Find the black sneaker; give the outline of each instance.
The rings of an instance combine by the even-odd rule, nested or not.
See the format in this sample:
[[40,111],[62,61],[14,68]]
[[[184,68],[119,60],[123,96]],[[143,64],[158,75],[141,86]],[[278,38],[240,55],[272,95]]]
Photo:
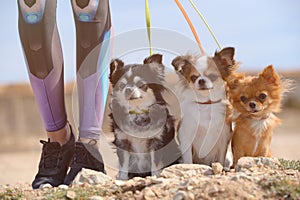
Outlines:
[[98,142],[94,141],[95,143],[91,144],[92,140],[91,142],[87,144],[83,144],[82,142],[76,142],[75,147],[75,152],[72,160],[71,167],[71,168],[65,179],[64,184],[66,185],[70,185],[75,178],[78,173],[84,168],[93,170],[105,173],[104,167],[103,160],[98,148],[97,147],[97,143]]
[[39,165],[39,169],[37,174],[32,184],[32,188],[35,189],[41,188],[40,187],[45,184],[49,184],[54,187],[56,187],[63,183],[69,166],[74,153],[75,147],[75,139],[73,133],[71,133],[71,138],[67,143],[62,146],[57,142],[50,142],[50,140],[46,141],[41,140],[40,142],[43,144],[41,159]]

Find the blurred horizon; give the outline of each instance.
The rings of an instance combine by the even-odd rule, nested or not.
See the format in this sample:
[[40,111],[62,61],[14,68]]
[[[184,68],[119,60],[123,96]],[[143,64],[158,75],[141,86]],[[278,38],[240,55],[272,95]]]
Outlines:
[[[195,3],[205,17],[223,47],[232,46],[236,49],[236,60],[242,62],[240,71],[260,71],[269,64],[273,64],[276,69],[280,72],[285,71],[295,72],[300,70],[300,59],[298,47],[300,46],[300,24],[297,19],[300,19],[300,1],[295,0],[279,1],[281,0],[248,1],[228,0],[228,1],[216,0],[212,1],[195,1]],[[2,17],[0,19],[0,25],[2,28],[0,40],[0,53],[1,57],[0,68],[0,85],[19,83],[28,83],[28,77],[24,58],[18,34],[18,28],[17,21],[18,17],[17,8],[17,1],[3,1],[1,5],[3,9]],[[65,68],[65,82],[67,83],[75,81],[75,30],[70,1],[58,1],[57,10],[57,21],[62,43]],[[145,28],[145,24],[144,1],[137,0],[125,1],[110,0],[110,4],[114,33],[112,34],[116,37],[133,30]],[[183,16],[173,1],[161,1],[157,3],[150,1],[150,5],[151,21],[152,27],[174,31],[194,41],[194,38]],[[187,0],[181,2],[191,18],[207,54],[212,55],[218,48],[208,31]],[[139,62],[144,58],[131,56],[131,62]],[[180,41],[174,41],[180,48]],[[118,57],[118,54],[113,54],[112,57]],[[147,37],[145,33],[143,36],[146,41]],[[189,52],[188,48],[181,51]],[[123,43],[114,45],[120,47]]]

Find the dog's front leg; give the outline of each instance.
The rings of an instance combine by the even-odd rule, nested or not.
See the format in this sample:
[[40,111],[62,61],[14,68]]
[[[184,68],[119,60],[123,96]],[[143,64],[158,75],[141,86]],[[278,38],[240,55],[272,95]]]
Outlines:
[[191,146],[186,149],[181,149],[182,155],[182,157],[183,163],[188,164],[193,164],[192,148],[192,146]]
[[150,154],[151,158],[151,174],[152,176],[156,176],[158,177],[160,175],[162,167],[160,165],[160,161],[159,163],[160,159],[159,160],[157,156],[159,156],[154,152],[156,151],[152,151]]
[[121,157],[119,156],[119,170],[118,179],[121,180],[127,180],[130,178],[128,177],[129,169],[130,154],[129,152],[124,150],[120,150],[122,155],[122,159],[120,159]]
[[186,132],[181,129],[179,131],[179,145],[182,156],[182,162],[185,164],[193,164],[192,146],[193,146],[192,142],[190,142],[194,139],[188,135],[184,134],[182,134]]

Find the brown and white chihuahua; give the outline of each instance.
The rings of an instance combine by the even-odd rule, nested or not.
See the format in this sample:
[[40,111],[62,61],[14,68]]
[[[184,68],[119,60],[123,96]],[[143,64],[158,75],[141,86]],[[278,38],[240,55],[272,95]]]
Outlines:
[[193,163],[210,165],[214,162],[219,162],[227,167],[231,166],[232,159],[230,153],[227,155],[227,148],[232,137],[232,133],[230,117],[229,100],[227,96],[227,88],[225,80],[229,77],[238,66],[235,62],[234,57],[234,47],[223,48],[220,52],[216,52],[214,56],[200,56],[190,55],[178,56],[171,62],[179,77],[180,81],[175,89],[180,101],[182,112],[182,119],[178,133],[178,138],[181,150],[183,154],[182,158],[184,163]]

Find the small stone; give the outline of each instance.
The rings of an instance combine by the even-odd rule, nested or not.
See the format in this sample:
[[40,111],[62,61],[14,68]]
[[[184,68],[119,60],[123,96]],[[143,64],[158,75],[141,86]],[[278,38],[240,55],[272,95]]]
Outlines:
[[61,184],[63,185],[59,185],[58,188],[60,189],[64,189],[65,190],[69,188],[69,186],[67,185]]
[[298,173],[294,170],[290,169],[286,170],[284,170],[285,174],[288,175],[295,175]]
[[279,162],[278,158],[261,157],[260,157],[259,158],[261,162],[264,166],[267,166],[273,169],[277,169],[280,165],[281,166],[280,162]]
[[253,157],[243,157],[239,159],[236,166],[235,165],[235,170],[238,172],[243,170],[241,169],[249,169],[255,166],[256,164],[256,163]]
[[191,192],[188,192],[187,194],[188,200],[194,200],[195,199],[195,195]]
[[192,186],[187,186],[187,190],[190,191],[194,189],[194,187]]
[[53,186],[51,184],[48,183],[40,185],[39,189],[43,189],[42,190],[53,188]]
[[86,182],[82,182],[84,183],[80,184],[80,187],[87,188],[85,187],[90,187],[90,184]]
[[126,181],[120,180],[115,180],[115,185],[119,186],[120,187],[124,186],[125,184],[126,186]]
[[173,199],[174,200],[185,200],[187,196],[186,192],[182,191],[177,192],[174,196]]
[[149,199],[151,199],[155,197],[156,196],[154,192],[149,188],[146,188],[144,191],[144,196],[146,200]]
[[216,174],[221,174],[223,170],[223,167],[220,163],[216,162],[217,163],[212,163],[212,168],[213,174],[218,175]]
[[235,175],[231,177],[231,180],[233,181],[237,181],[241,178],[240,177],[239,175]]
[[143,194],[139,191],[138,190],[136,191],[135,192],[134,196],[136,200],[143,200],[144,198]]
[[66,196],[68,199],[72,199],[71,200],[76,198],[76,193],[73,191],[67,191]]
[[91,196],[93,197],[89,197],[88,200],[103,200],[103,197],[99,196]]
[[259,171],[262,169],[260,168],[276,169],[281,165],[278,159],[276,158],[258,157],[243,157],[239,159],[237,164],[235,168],[236,171],[244,171],[244,169],[248,170],[252,172]]
[[174,195],[173,200],[194,200],[195,198],[194,194],[191,192],[179,191]]
[[84,183],[87,183],[91,185],[96,185],[100,184],[104,185],[112,181],[112,178],[104,174],[104,173],[93,170],[83,168],[78,174],[75,178],[72,184],[73,185],[80,185]]
[[133,191],[128,191],[125,193],[129,196],[132,196],[133,195]]
[[214,187],[209,188],[208,193],[210,194],[217,193],[219,191],[217,187],[213,186]]
[[192,164],[176,164],[164,169],[161,174],[162,177],[169,178],[178,178],[182,177],[189,178],[196,176],[203,175],[212,175],[212,171],[211,167],[206,165]]

